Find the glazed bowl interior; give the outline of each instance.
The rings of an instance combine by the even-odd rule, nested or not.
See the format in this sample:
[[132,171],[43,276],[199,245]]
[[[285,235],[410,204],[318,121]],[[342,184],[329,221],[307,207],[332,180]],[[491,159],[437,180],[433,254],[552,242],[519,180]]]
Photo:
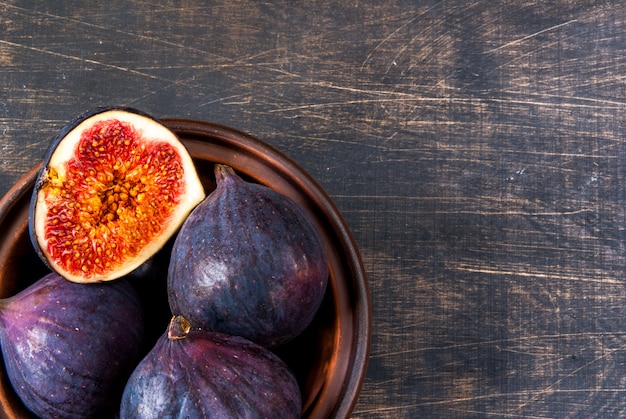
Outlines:
[[[370,342],[371,316],[368,286],[360,255],[345,221],[329,197],[314,180],[287,156],[256,138],[228,127],[201,121],[181,119],[163,119],[164,123],[178,135],[190,152],[207,193],[215,188],[213,169],[215,162],[231,166],[244,178],[267,186],[292,198],[310,214],[321,234],[328,257],[330,276],[325,298],[313,322],[299,337],[277,350],[278,355],[286,361],[296,375],[302,391],[303,401],[302,417],[309,418],[349,417],[358,396],[366,371]],[[28,206],[38,169],[38,165],[16,183],[0,202],[0,298],[11,296],[49,272],[34,251],[28,236]],[[139,290],[153,312],[153,324],[148,325],[148,347],[165,328],[170,315],[165,288],[166,267],[160,267],[159,284],[151,284]],[[0,413],[9,418],[28,417],[28,413],[13,391],[2,366],[0,370]],[[158,259],[168,261],[167,245]]]

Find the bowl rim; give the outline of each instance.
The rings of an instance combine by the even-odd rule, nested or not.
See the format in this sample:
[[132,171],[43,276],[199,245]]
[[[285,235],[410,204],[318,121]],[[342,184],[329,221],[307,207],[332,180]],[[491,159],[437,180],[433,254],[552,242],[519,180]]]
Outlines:
[[[226,159],[235,159],[243,163],[251,163],[250,167],[236,167],[238,171],[253,177],[255,168],[254,157],[261,156],[278,174],[278,180],[304,191],[307,197],[312,199],[312,205],[321,209],[326,222],[332,230],[342,253],[344,266],[349,270],[351,282],[348,296],[352,304],[352,321],[348,330],[340,331],[338,339],[350,343],[350,353],[341,360],[340,368],[345,372],[343,382],[330,383],[331,388],[323,390],[337,396],[334,406],[326,406],[324,411],[317,411],[313,402],[309,417],[321,418],[330,415],[337,418],[348,418],[353,410],[364,382],[369,361],[371,341],[372,313],[369,287],[363,263],[356,243],[346,221],[335,204],[325,190],[301,167],[285,153],[257,138],[245,132],[220,124],[196,119],[167,117],[158,119],[176,134],[193,154],[202,148],[201,144],[212,138],[225,145],[224,152],[231,153]],[[4,223],[6,218],[10,218],[17,204],[23,201],[34,185],[36,176],[43,162],[39,162],[19,179],[0,200],[0,223]],[[4,397],[0,397],[0,408],[10,408],[9,403]],[[212,156],[212,160],[218,162],[220,156]],[[337,310],[347,310],[344,306]]]

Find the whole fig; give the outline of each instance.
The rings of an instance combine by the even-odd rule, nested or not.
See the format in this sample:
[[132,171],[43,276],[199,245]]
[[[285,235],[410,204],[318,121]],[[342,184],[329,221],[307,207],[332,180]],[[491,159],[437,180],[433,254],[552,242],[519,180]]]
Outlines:
[[184,315],[194,327],[241,336],[267,347],[274,348],[285,343],[302,332],[312,320],[322,301],[329,276],[327,260],[320,235],[308,214],[293,200],[263,185],[245,181],[228,166],[215,164],[216,189],[196,207],[185,221],[174,242],[168,274],[168,297],[172,313]]
[[174,316],[166,332],[137,367],[126,384],[121,402],[120,419],[187,418],[214,418],[218,419],[237,418],[299,418],[301,409],[301,395],[296,379],[283,361],[267,349],[240,337],[205,331],[190,331],[189,322],[182,316]]
[[16,393],[27,408],[41,418],[90,418],[110,410],[119,402],[124,384],[141,356],[143,329],[142,309],[135,291],[127,281],[121,279],[110,283],[94,284],[75,284],[54,273],[50,273],[18,294],[0,301],[0,345],[8,377]]

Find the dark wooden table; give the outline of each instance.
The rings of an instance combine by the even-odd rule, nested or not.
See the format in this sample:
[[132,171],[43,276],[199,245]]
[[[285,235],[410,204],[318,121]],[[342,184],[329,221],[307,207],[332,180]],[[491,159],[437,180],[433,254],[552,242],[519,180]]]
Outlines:
[[354,413],[354,418],[477,417],[616,417],[626,415],[626,210],[626,8],[621,1],[556,0],[549,2],[392,0],[388,1],[153,1],[60,2],[0,0],[0,196],[42,157],[50,138],[73,116],[96,105],[119,104],[133,106],[160,117],[186,117],[212,121],[248,132],[284,151],[318,180],[341,209],[361,250],[371,289],[373,320],[370,366]]

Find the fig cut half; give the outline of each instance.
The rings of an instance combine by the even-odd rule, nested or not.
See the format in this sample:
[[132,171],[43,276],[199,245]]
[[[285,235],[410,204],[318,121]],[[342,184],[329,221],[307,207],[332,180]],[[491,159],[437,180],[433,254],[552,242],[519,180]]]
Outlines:
[[105,107],[94,109],[76,117],[66,125],[52,141],[36,180],[29,211],[29,231],[32,243],[42,260],[53,270],[72,282],[87,283],[113,280],[129,273],[149,259],[173,236],[192,209],[205,198],[205,192],[189,153],[174,133],[156,119],[138,110],[125,107]]

